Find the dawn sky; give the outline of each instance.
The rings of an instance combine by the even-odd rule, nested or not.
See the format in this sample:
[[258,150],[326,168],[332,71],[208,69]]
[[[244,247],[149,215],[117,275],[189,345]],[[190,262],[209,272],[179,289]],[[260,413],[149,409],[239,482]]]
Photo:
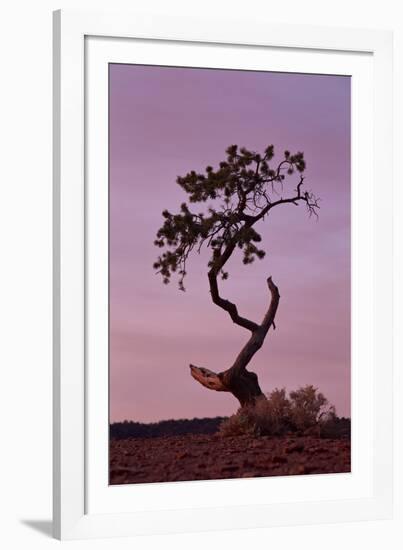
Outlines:
[[[305,206],[281,205],[256,227],[262,236],[266,257],[244,267],[239,252],[227,263],[230,279],[219,283],[222,296],[236,302],[240,314],[257,322],[261,321],[269,302],[266,278],[271,274],[280,291],[281,299],[276,319],[277,331],[269,331],[262,349],[255,356],[248,368],[258,374],[261,390],[268,392],[279,386],[291,390],[306,384],[316,385],[335,406],[339,415],[350,415],[350,81],[349,77],[124,65],[110,65],[110,420],[154,421],[171,418],[210,417],[233,414],[240,404],[231,394],[209,391],[191,378],[188,364],[192,363],[219,372],[229,367],[250,335],[246,330],[233,324],[228,314],[211,302],[207,277],[207,255],[194,253],[187,264],[186,292],[179,292],[176,279],[166,286],[151,266],[161,251],[152,244],[162,221],[161,210],[177,211],[187,196],[174,181],[191,170],[202,172],[207,165],[217,166],[225,157],[225,149],[233,143],[260,152],[269,144],[274,144],[277,161],[285,149],[304,152],[307,164],[304,187],[320,197],[319,221],[308,217]],[[286,188],[292,193],[297,181],[291,178]]]

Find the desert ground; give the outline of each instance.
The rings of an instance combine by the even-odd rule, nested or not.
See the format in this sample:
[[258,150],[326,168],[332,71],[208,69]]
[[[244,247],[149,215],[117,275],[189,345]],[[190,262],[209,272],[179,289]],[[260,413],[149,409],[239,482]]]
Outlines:
[[323,439],[311,436],[280,437],[243,435],[234,437],[223,437],[219,434],[188,434],[147,438],[110,439],[110,484],[124,484],[241,478],[315,474],[351,472],[350,439]]

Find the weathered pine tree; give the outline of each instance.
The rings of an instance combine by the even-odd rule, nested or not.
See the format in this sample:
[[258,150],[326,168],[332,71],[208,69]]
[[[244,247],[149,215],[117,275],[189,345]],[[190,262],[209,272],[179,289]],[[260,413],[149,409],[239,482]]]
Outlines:
[[[208,165],[204,174],[191,171],[183,177],[177,177],[177,182],[187,194],[190,203],[205,203],[204,212],[193,213],[187,203],[182,203],[179,214],[173,214],[166,210],[162,213],[164,221],[153,244],[166,249],[154,264],[154,269],[161,274],[164,283],[168,283],[173,273],[179,276],[179,289],[184,290],[187,263],[190,253],[195,250],[199,252],[204,244],[212,251],[208,266],[208,279],[212,302],[228,313],[234,323],[250,332],[250,337],[239,353],[231,367],[217,374],[205,368],[190,365],[192,377],[209,389],[230,392],[238,399],[242,407],[253,404],[258,397],[264,398],[255,373],[247,370],[247,366],[257,351],[261,348],[270,327],[275,328],[275,319],[280,297],[279,290],[269,276],[267,282],[271,298],[267,312],[260,323],[241,316],[235,304],[221,296],[218,285],[218,278],[227,279],[226,263],[238,248],[243,255],[243,264],[250,264],[257,258],[262,259],[266,252],[257,246],[262,240],[255,227],[259,222],[267,219],[272,209],[287,204],[296,206],[302,204],[306,206],[308,214],[317,216],[318,200],[313,193],[303,189],[306,164],[302,151],[295,154],[285,151],[280,163],[273,163],[274,147],[270,144],[262,154],[232,145],[226,149],[226,160],[221,162],[216,170]],[[294,173],[298,176],[295,189],[291,192],[287,189]]]

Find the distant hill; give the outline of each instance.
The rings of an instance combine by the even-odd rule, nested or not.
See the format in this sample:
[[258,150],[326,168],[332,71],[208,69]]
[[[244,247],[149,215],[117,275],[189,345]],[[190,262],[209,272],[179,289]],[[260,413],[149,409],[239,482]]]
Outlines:
[[117,422],[110,424],[110,439],[143,438],[148,438],[192,434],[212,434],[217,432],[220,425],[226,417],[215,417],[213,418],[197,418],[191,419],[165,420],[155,423],[142,423],[130,421]]
[[[217,432],[221,424],[227,417],[215,417],[213,418],[200,418],[171,420],[165,420],[155,423],[142,423],[131,421],[125,421],[110,424],[110,439],[145,438],[180,436],[190,434],[213,434]],[[351,432],[351,422],[349,418],[339,417],[333,417],[322,425],[320,433],[322,438],[338,439],[341,438],[350,438]]]

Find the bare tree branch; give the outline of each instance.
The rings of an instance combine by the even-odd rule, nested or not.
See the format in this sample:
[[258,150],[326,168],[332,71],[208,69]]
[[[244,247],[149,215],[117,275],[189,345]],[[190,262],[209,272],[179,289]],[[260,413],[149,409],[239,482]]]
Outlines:
[[223,309],[228,312],[233,322],[238,325],[252,332],[258,329],[258,325],[252,321],[239,315],[237,309],[236,305],[228,300],[224,299],[220,297],[218,287],[217,278],[214,272],[210,271],[208,275],[209,282],[211,295],[213,303],[217,305]]

